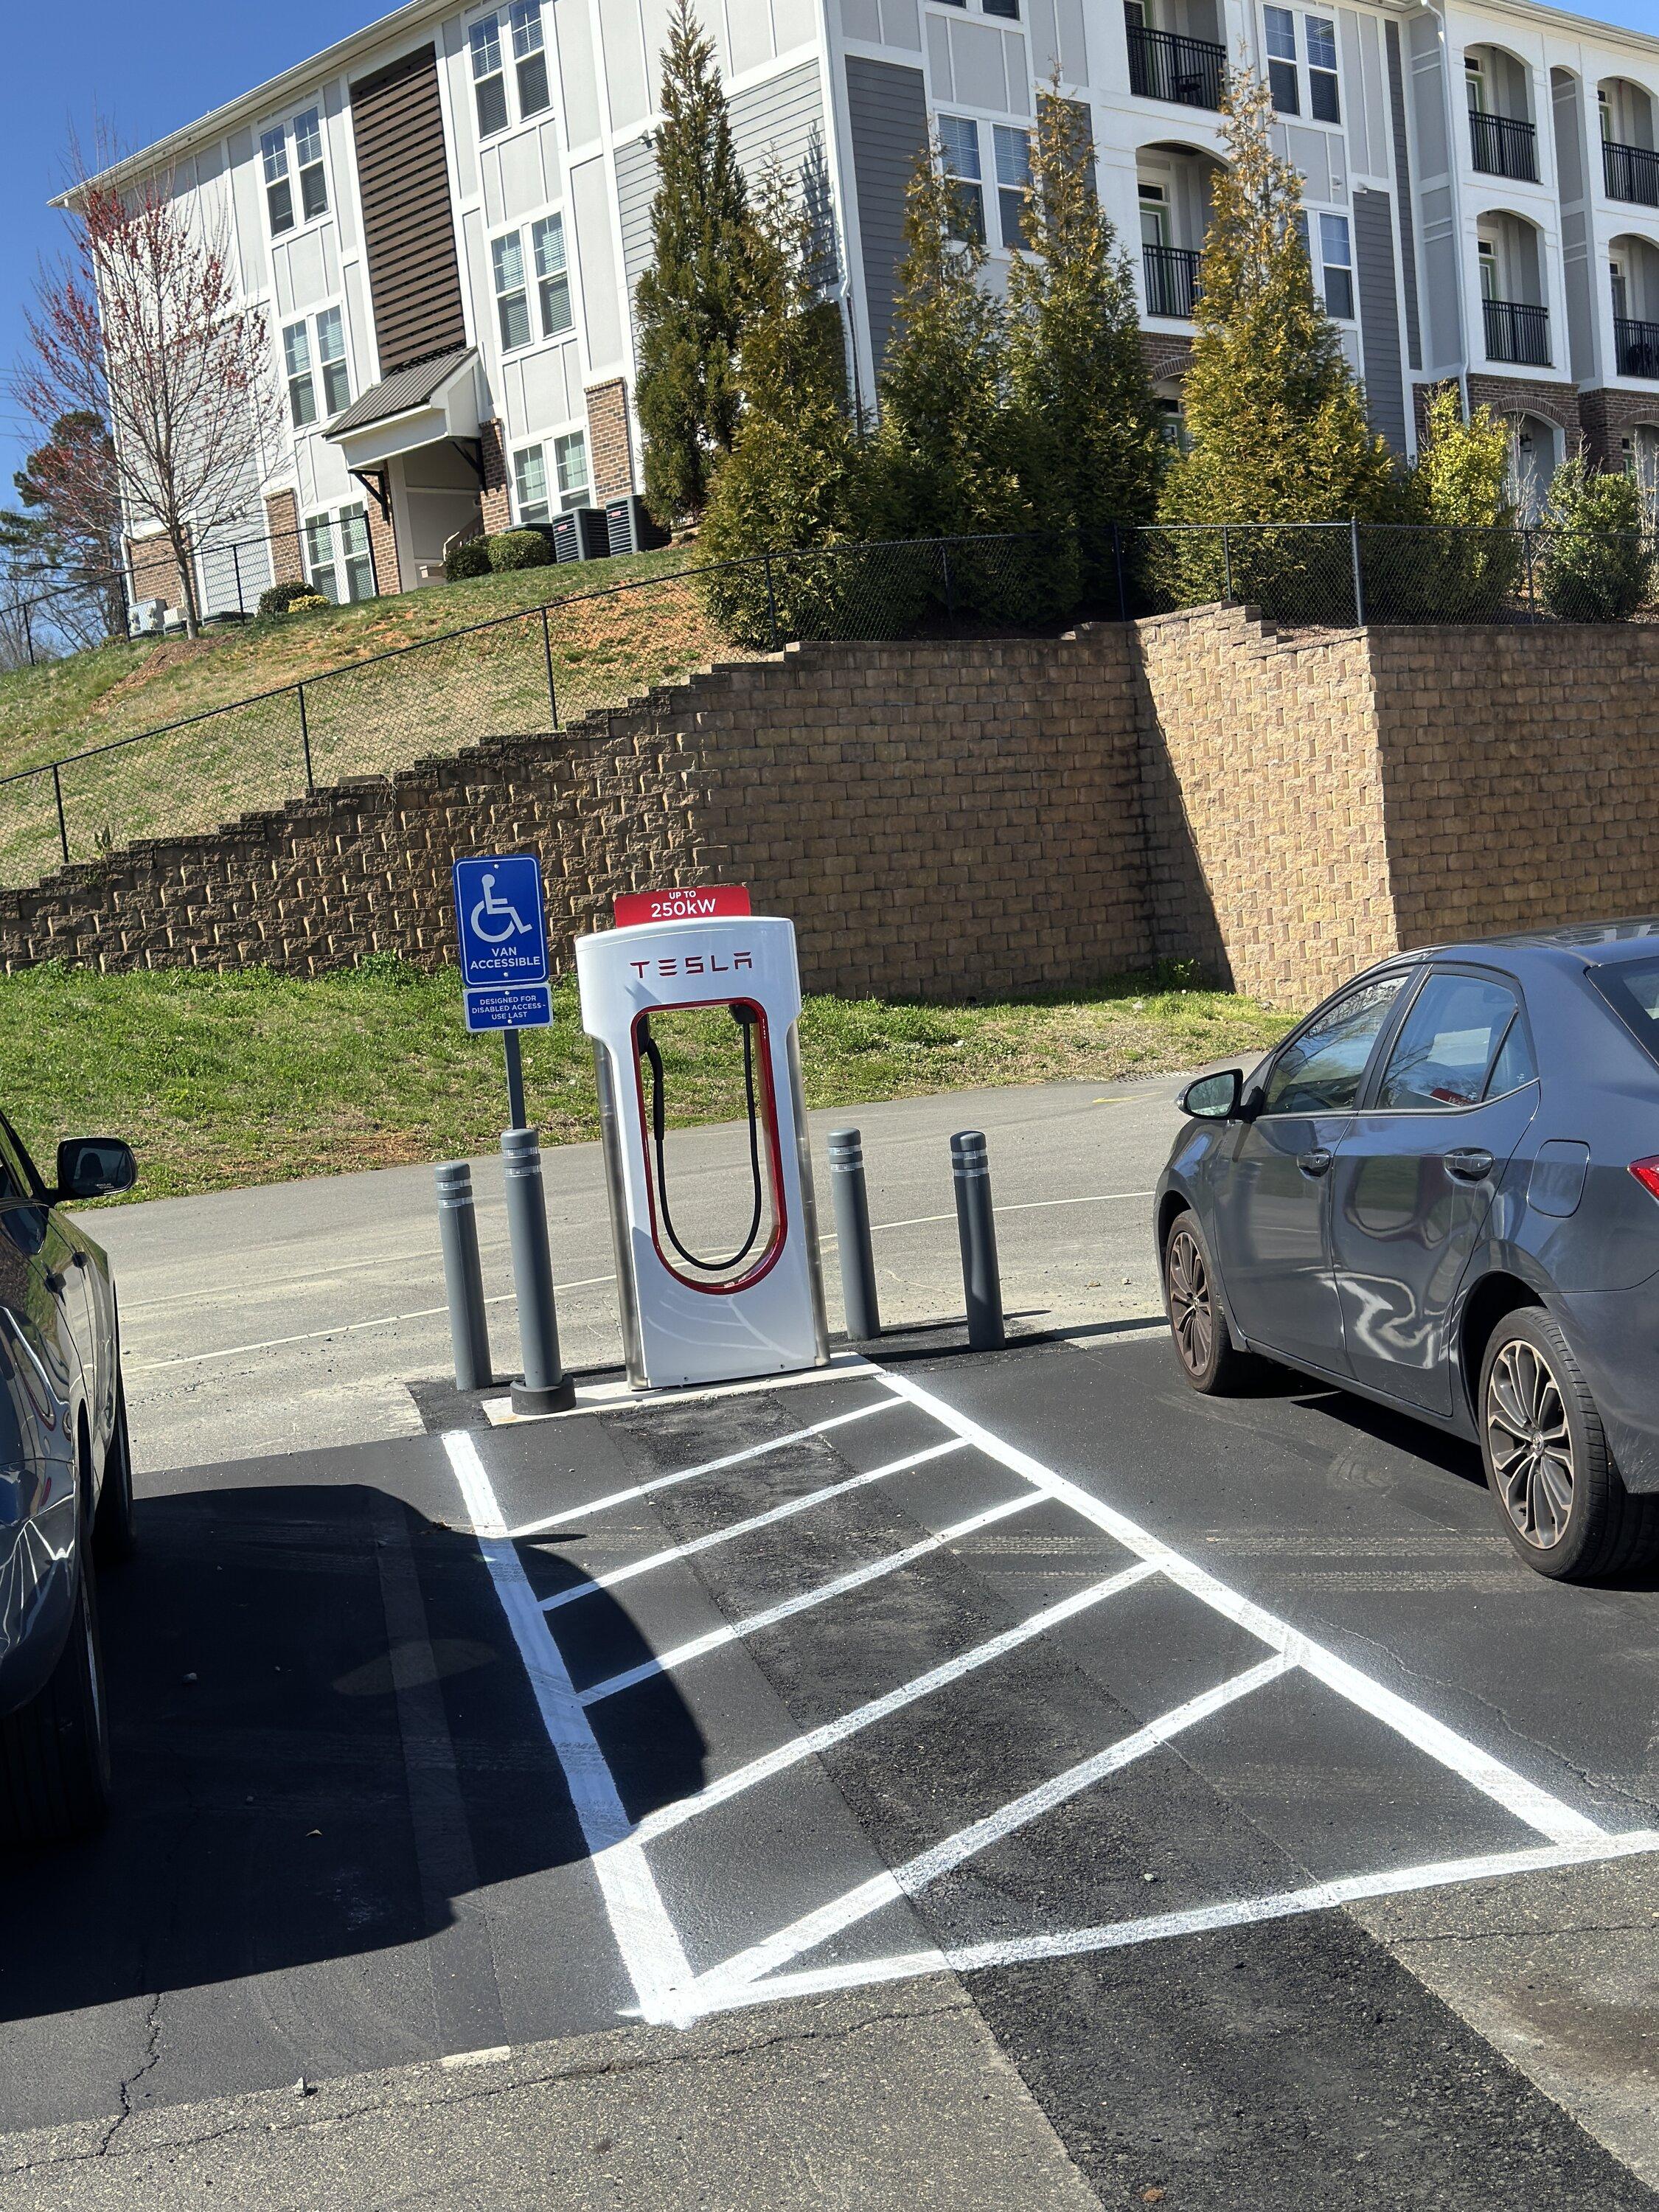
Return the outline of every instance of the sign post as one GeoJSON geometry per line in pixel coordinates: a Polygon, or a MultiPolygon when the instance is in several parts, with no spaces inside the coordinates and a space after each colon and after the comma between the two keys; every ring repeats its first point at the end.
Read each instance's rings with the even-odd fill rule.
{"type": "Polygon", "coordinates": [[[548,945],[539,862],[533,855],[473,857],[454,863],[453,880],[467,1029],[472,1031],[500,1031],[503,1035],[511,1127],[502,1138],[506,1195],[524,1372],[510,1389],[514,1409],[520,1413],[541,1414],[565,1409],[574,1403],[574,1385],[561,1366],[538,1134],[527,1126],[520,1042],[523,1028],[550,1026],[552,1019],[548,945]]]}
{"type": "Polygon", "coordinates": [[[547,937],[539,862],[532,854],[464,859],[454,863],[453,879],[467,1028],[471,1031],[503,1033],[511,1127],[526,1127],[519,1031],[526,1028],[550,1025],[552,1020],[547,937]]]}

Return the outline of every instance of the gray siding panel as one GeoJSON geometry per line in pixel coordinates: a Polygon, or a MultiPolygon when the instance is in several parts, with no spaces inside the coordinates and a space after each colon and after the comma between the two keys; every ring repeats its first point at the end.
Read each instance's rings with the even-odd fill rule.
{"type": "Polygon", "coordinates": [[[1364,348],[1367,408],[1371,425],[1401,453],[1407,450],[1407,432],[1393,234],[1393,211],[1389,193],[1360,188],[1353,199],[1359,317],[1364,348]]]}
{"type": "Polygon", "coordinates": [[[1422,356],[1412,190],[1403,78],[1398,26],[1391,21],[1385,24],[1395,181],[1399,197],[1399,225],[1409,365],[1413,370],[1421,370],[1422,356]]]}
{"type": "Polygon", "coordinates": [[[905,191],[916,161],[929,141],[924,76],[920,70],[848,56],[847,62],[849,126],[854,155],[865,288],[872,353],[878,368],[884,355],[892,322],[896,267],[901,253],[905,191]]]}
{"type": "Polygon", "coordinates": [[[651,210],[657,186],[658,164],[650,137],[643,136],[616,149],[615,160],[618,210],[625,277],[630,308],[636,283],[652,258],[651,210]]]}

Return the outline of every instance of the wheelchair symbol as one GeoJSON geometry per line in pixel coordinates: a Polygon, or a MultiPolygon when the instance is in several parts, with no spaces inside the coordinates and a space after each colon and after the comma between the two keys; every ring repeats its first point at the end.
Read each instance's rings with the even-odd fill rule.
{"type": "Polygon", "coordinates": [[[515,936],[532,933],[532,925],[522,919],[511,902],[495,898],[494,886],[496,879],[494,872],[485,872],[481,878],[483,896],[471,912],[470,925],[472,934],[483,944],[499,945],[508,942],[515,936]],[[492,928],[485,927],[485,916],[501,926],[492,928]]]}

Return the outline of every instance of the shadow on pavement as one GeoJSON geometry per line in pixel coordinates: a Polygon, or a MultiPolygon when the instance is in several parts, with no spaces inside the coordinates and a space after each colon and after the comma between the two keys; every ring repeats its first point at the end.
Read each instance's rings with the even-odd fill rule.
{"type": "MultiPolygon", "coordinates": [[[[15,2021],[413,1944],[449,1924],[451,1897],[588,1856],[518,1652],[476,1542],[368,1485],[218,1487],[143,1501],[138,1557],[100,1578],[100,1601],[118,1797],[109,1826],[91,1842],[33,1856],[0,1856],[0,2019],[15,2021]]],[[[668,1679],[629,1711],[628,1755],[616,1767],[625,1804],[634,1819],[702,1786],[705,1742],[668,1679]]],[[[582,1601],[581,1638],[598,1639],[608,1665],[633,1665],[650,1654],[626,1613],[601,1592],[582,1601]]]]}

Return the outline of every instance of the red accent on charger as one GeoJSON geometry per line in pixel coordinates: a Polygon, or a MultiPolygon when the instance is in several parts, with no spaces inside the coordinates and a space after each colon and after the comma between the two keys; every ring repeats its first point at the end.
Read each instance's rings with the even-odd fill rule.
{"type": "Polygon", "coordinates": [[[710,886],[617,896],[614,900],[614,921],[618,927],[681,921],[697,921],[731,916],[748,916],[752,911],[750,891],[744,886],[710,886]]]}
{"type": "Polygon", "coordinates": [[[1629,1171],[1653,1197],[1659,1200],[1659,1156],[1651,1156],[1630,1164],[1629,1171]]]}

